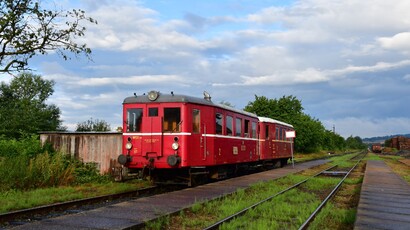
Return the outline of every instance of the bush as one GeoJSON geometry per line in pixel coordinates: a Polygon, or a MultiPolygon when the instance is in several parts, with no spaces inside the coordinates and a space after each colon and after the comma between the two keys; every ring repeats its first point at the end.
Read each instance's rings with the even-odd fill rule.
{"type": "Polygon", "coordinates": [[[0,191],[12,189],[23,190],[45,187],[51,187],[72,184],[75,180],[74,173],[74,165],[69,163],[61,153],[51,155],[47,153],[38,154],[36,157],[31,158],[25,155],[20,155],[15,157],[3,158],[0,163],[0,176],[3,182],[0,186],[0,191]]]}
{"type": "Polygon", "coordinates": [[[4,191],[13,189],[20,190],[68,185],[79,184],[94,182],[105,182],[109,180],[109,176],[101,176],[95,166],[95,164],[89,163],[86,164],[67,155],[53,151],[49,145],[41,146],[38,136],[32,135],[19,140],[11,139],[7,139],[3,136],[0,136],[0,178],[2,178],[2,183],[0,183],[0,191],[4,191]]]}
{"type": "Polygon", "coordinates": [[[42,146],[38,135],[33,135],[29,136],[26,136],[20,139],[9,139],[4,136],[0,136],[0,157],[15,157],[21,155],[27,156],[29,157],[33,157],[40,153],[47,151],[53,153],[51,146],[46,144],[47,145],[42,146]]]}
{"type": "Polygon", "coordinates": [[[100,175],[98,169],[97,171],[96,163],[85,163],[78,160],[75,160],[75,168],[74,172],[75,178],[76,178],[75,183],[79,184],[90,183],[98,183],[110,181],[109,180],[110,177],[108,175],[104,176],[100,175]]]}

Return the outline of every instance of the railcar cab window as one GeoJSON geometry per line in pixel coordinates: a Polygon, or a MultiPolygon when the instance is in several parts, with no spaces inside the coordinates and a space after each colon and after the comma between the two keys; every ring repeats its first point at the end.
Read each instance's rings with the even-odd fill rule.
{"type": "Polygon", "coordinates": [[[149,108],[148,111],[148,116],[150,117],[154,117],[158,116],[158,108],[149,108]]]}
{"type": "Polygon", "coordinates": [[[195,133],[200,133],[200,110],[194,109],[193,108],[192,119],[192,132],[195,133]]]}
{"type": "Polygon", "coordinates": [[[216,113],[215,118],[215,123],[216,121],[215,128],[216,128],[215,133],[218,134],[222,135],[223,133],[223,115],[219,113],[216,113]]]}
{"type": "Polygon", "coordinates": [[[235,136],[241,136],[242,130],[242,119],[240,118],[236,118],[236,123],[235,132],[235,136]]]}
{"type": "Polygon", "coordinates": [[[180,108],[164,108],[163,128],[163,131],[166,132],[179,132],[181,131],[180,128],[182,122],[181,119],[181,112],[180,108]]]}
{"type": "Polygon", "coordinates": [[[141,132],[141,126],[142,122],[143,110],[142,108],[131,108],[127,109],[127,118],[126,122],[127,128],[126,127],[127,132],[141,132]]]}
{"type": "Polygon", "coordinates": [[[233,117],[231,116],[226,116],[226,135],[228,135],[232,136],[233,132],[233,117]]]}

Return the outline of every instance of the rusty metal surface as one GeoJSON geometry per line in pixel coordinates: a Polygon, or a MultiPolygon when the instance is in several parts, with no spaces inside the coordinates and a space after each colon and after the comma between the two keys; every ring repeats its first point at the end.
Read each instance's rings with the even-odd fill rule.
{"type": "Polygon", "coordinates": [[[46,142],[51,143],[54,149],[70,155],[87,163],[95,162],[101,174],[109,173],[112,167],[116,166],[118,156],[121,152],[122,144],[122,133],[114,132],[82,132],[84,133],[76,132],[49,132],[40,134],[40,140],[43,145],[46,142]]]}
{"type": "Polygon", "coordinates": [[[384,161],[377,161],[369,160],[367,163],[366,170],[362,186],[359,205],[358,207],[355,225],[355,229],[410,229],[410,185],[400,177],[394,173],[392,171],[385,163],[384,161]]]}
{"type": "Polygon", "coordinates": [[[183,209],[189,207],[198,202],[216,199],[224,195],[235,192],[239,188],[244,188],[263,180],[273,180],[287,175],[291,173],[295,173],[311,167],[325,163],[328,160],[317,160],[296,165],[295,167],[289,166],[282,168],[231,179],[214,183],[158,195],[120,203],[84,212],[50,219],[27,224],[18,227],[15,229],[117,229],[134,228],[149,220],[155,219],[162,215],[178,212],[183,209]]]}

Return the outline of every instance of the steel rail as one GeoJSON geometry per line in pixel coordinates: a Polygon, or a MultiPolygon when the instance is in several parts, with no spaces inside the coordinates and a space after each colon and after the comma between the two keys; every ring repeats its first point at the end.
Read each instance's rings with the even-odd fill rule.
{"type": "Polygon", "coordinates": [[[359,159],[356,163],[346,174],[343,178],[334,188],[329,194],[316,209],[309,217],[299,228],[299,230],[302,230],[307,229],[308,226],[313,220],[320,211],[324,206],[330,199],[338,190],[343,183],[344,181],[366,155],[367,154],[364,154],[361,159],[359,159]]]}
{"type": "Polygon", "coordinates": [[[108,200],[112,200],[130,197],[142,196],[144,195],[153,194],[159,192],[160,187],[156,186],[149,187],[137,190],[115,194],[104,195],[95,197],[81,199],[70,201],[41,206],[20,210],[0,214],[0,223],[3,223],[23,218],[31,218],[37,215],[47,214],[53,211],[64,211],[76,207],[105,202],[108,200]]]}
{"type": "Polygon", "coordinates": [[[282,194],[292,189],[297,187],[311,179],[321,174],[326,171],[331,169],[337,167],[337,165],[334,165],[310,177],[291,186],[269,197],[243,209],[242,210],[223,219],[203,229],[206,230],[211,230],[216,229],[221,225],[224,223],[228,222],[233,219],[240,216],[245,214],[248,211],[259,205],[276,197],[277,196],[282,194]]]}

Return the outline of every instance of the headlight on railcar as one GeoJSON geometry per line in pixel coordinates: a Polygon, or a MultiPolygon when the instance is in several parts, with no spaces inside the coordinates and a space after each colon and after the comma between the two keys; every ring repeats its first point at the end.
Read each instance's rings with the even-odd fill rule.
{"type": "Polygon", "coordinates": [[[130,150],[132,147],[132,143],[131,142],[127,142],[125,146],[127,150],[130,150]]]}
{"type": "Polygon", "coordinates": [[[175,141],[172,145],[172,149],[174,150],[178,150],[179,148],[179,144],[176,142],[175,141]]]}
{"type": "Polygon", "coordinates": [[[152,90],[152,92],[151,90],[148,94],[148,99],[151,101],[155,101],[159,96],[159,92],[157,91],[152,90]]]}

